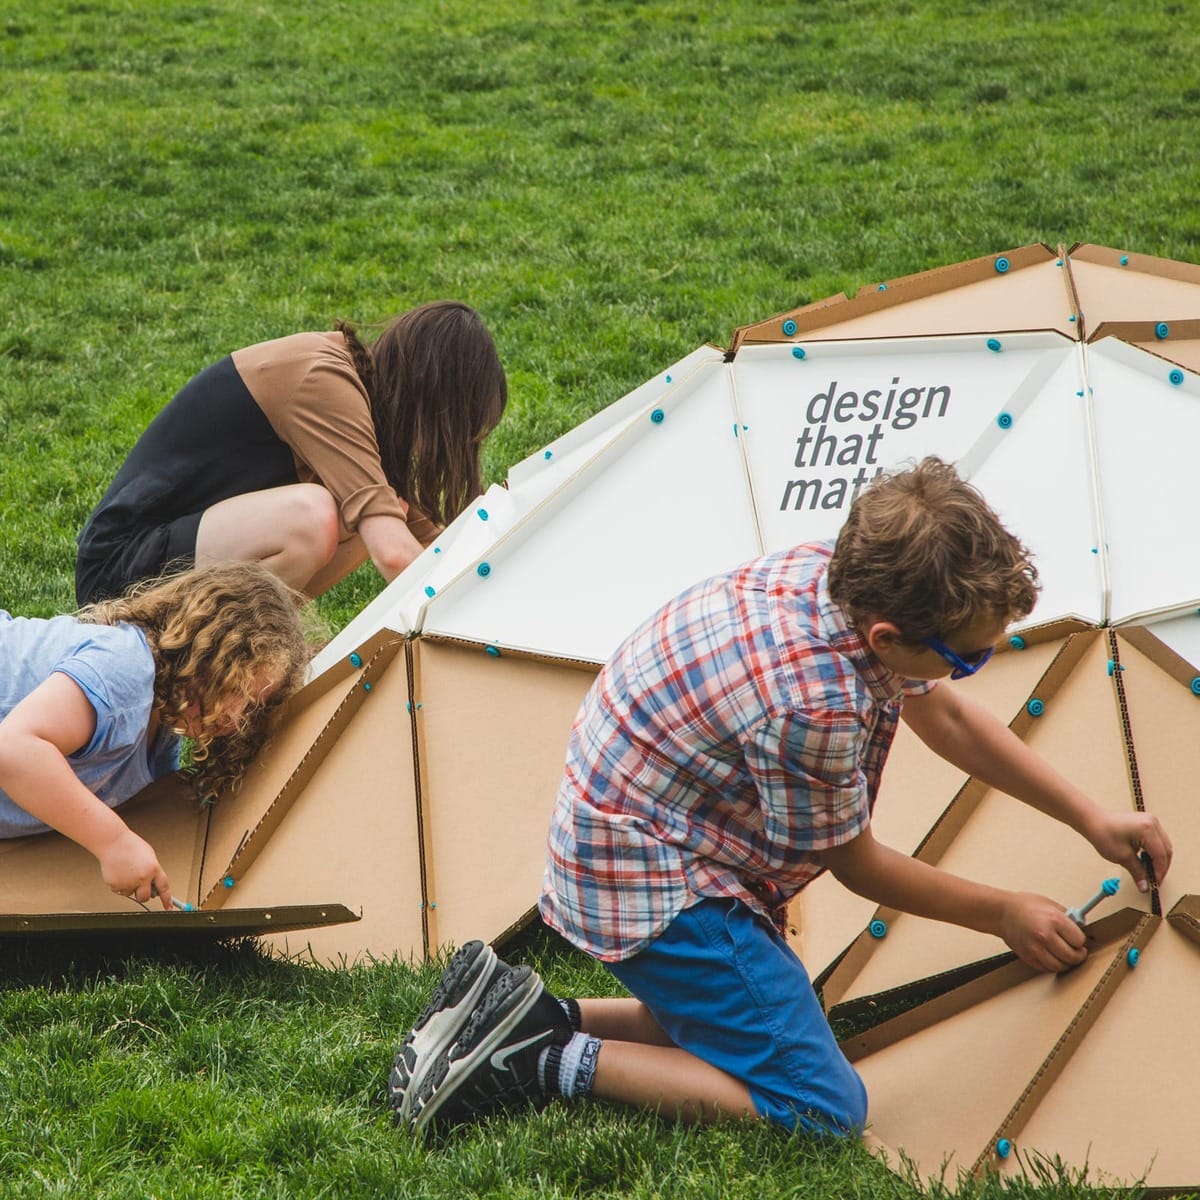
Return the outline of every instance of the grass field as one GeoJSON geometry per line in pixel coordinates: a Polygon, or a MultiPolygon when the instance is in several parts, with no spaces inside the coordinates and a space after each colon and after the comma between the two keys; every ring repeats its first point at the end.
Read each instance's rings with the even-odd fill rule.
{"type": "MultiPolygon", "coordinates": [[[[457,296],[484,312],[510,374],[511,407],[487,450],[490,477],[705,341],[725,343],[736,326],[843,289],[1035,241],[1085,241],[1200,262],[1200,224],[1193,198],[1200,104],[1197,27],[1189,5],[1152,0],[1069,7],[1017,2],[851,0],[733,3],[410,0],[253,0],[0,0],[0,607],[33,616],[72,608],[73,537],[139,431],[191,373],[236,347],[344,318],[370,325],[419,300],[457,296]]],[[[744,1128],[697,1132],[600,1107],[492,1123],[434,1150],[395,1137],[380,1097],[391,1049],[437,974],[390,963],[341,973],[266,961],[244,947],[182,953],[59,944],[0,947],[0,1194],[5,1197],[500,1196],[770,1197],[917,1194],[860,1151],[744,1128]]],[[[603,988],[606,977],[542,936],[516,948],[565,991],[603,988]]],[[[368,568],[322,601],[327,619],[341,625],[380,587],[368,568]]],[[[1051,1172],[1035,1186],[963,1185],[959,1195],[1073,1196],[1089,1186],[1051,1172]]]]}

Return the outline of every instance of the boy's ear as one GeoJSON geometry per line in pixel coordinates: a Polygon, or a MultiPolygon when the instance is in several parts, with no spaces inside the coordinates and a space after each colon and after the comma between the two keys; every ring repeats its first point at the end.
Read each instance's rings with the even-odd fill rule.
{"type": "Polygon", "coordinates": [[[896,625],[890,622],[872,618],[868,620],[864,633],[865,639],[872,650],[877,654],[882,650],[886,651],[893,648],[902,641],[900,630],[896,625]]]}

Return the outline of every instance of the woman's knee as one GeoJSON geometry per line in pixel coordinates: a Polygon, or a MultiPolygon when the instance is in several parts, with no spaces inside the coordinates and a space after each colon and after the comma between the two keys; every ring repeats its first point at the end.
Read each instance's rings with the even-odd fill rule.
{"type": "Polygon", "coordinates": [[[336,501],[328,490],[317,484],[301,484],[296,486],[294,494],[295,507],[292,511],[290,520],[291,538],[318,567],[331,560],[338,547],[339,517],[336,501]]]}

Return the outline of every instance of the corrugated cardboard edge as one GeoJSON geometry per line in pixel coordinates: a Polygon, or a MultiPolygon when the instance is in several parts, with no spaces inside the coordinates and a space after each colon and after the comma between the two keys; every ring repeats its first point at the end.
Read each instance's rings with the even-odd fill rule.
{"type": "MultiPolygon", "coordinates": [[[[373,678],[386,670],[406,640],[386,630],[362,645],[362,667],[357,669],[361,682],[349,691],[254,827],[237,849],[223,872],[223,877],[238,881],[253,863],[265,842],[278,827],[298,796],[365,700],[373,678]]],[[[201,902],[201,908],[208,910],[221,908],[231,889],[218,882],[211,887],[201,902]]],[[[325,674],[336,674],[337,681],[344,679],[346,672],[343,667],[325,674]]],[[[318,688],[326,677],[322,676],[308,686],[318,688]]]]}
{"type": "Polygon", "coordinates": [[[106,913],[61,913],[0,915],[0,935],[50,935],[203,934],[213,936],[248,936],[274,932],[284,932],[359,921],[360,917],[341,904],[276,906],[268,908],[179,911],[154,910],[106,913]]]}
{"type": "Polygon", "coordinates": [[[732,358],[743,345],[769,343],[788,343],[829,325],[994,277],[997,259],[1004,258],[1009,262],[1008,274],[1058,258],[1058,251],[1043,243],[1034,243],[1026,246],[940,267],[887,282],[883,285],[870,285],[860,288],[852,300],[842,293],[777,315],[735,330],[726,358],[732,358]],[[782,331],[783,320],[795,321],[795,333],[786,335],[782,331]]]}
{"type": "Polygon", "coordinates": [[[1200,944],[1200,895],[1188,894],[1181,897],[1167,915],[1166,919],[1173,928],[1195,943],[1200,944]]]}

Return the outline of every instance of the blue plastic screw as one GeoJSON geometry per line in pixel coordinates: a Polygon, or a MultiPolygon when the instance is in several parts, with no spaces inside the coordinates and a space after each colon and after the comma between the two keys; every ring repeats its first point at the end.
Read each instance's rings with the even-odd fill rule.
{"type": "Polygon", "coordinates": [[[365,693],[369,693],[373,689],[373,685],[370,681],[365,681],[362,686],[365,693]]]}
{"type": "Polygon", "coordinates": [[[486,652],[489,656],[496,657],[500,657],[501,651],[495,646],[490,645],[486,647],[486,652]]]}
{"type": "Polygon", "coordinates": [[[1027,644],[1024,638],[1018,635],[1014,635],[1009,638],[1009,643],[1012,648],[1016,650],[1023,650],[1026,648],[1027,644]]]}
{"type": "Polygon", "coordinates": [[[481,508],[476,511],[478,516],[482,521],[486,521],[489,519],[489,515],[486,509],[481,508]]]}
{"type": "Polygon", "coordinates": [[[1128,265],[1128,255],[1122,254],[1119,261],[1120,265],[1124,266],[1128,265]]]}
{"type": "Polygon", "coordinates": [[[806,352],[803,347],[797,346],[793,346],[792,351],[792,356],[798,360],[802,360],[806,358],[806,352]]]}
{"type": "Polygon", "coordinates": [[[1127,964],[1131,968],[1136,967],[1140,958],[1140,950],[1136,947],[1131,947],[1128,951],[1126,957],[1127,964]]]}
{"type": "Polygon", "coordinates": [[[882,283],[878,285],[877,291],[882,292],[887,290],[887,283],[882,283]]]}
{"type": "Polygon", "coordinates": [[[490,564],[486,562],[482,562],[476,567],[477,573],[481,577],[487,577],[491,572],[490,564]]]}
{"type": "Polygon", "coordinates": [[[362,666],[362,658],[357,652],[349,654],[349,662],[353,667],[357,668],[362,666]]]}
{"type": "Polygon", "coordinates": [[[1112,677],[1118,670],[1122,671],[1126,670],[1124,666],[1118,663],[1113,659],[1109,659],[1107,663],[1107,674],[1112,677]]]}
{"type": "Polygon", "coordinates": [[[1120,881],[1116,877],[1104,880],[1099,891],[1081,906],[1071,908],[1066,911],[1066,916],[1082,928],[1086,923],[1085,919],[1088,912],[1105,899],[1116,894],[1120,886],[1120,881]]]}
{"type": "Polygon", "coordinates": [[[226,875],[222,880],[222,885],[229,890],[235,886],[235,881],[231,875],[226,875]]]}
{"type": "Polygon", "coordinates": [[[1170,332],[1169,325],[1165,322],[1160,322],[1155,325],[1155,334],[1158,339],[1163,340],[1168,338],[1170,332]]]}
{"type": "Polygon", "coordinates": [[[789,318],[783,321],[782,326],[782,330],[785,336],[793,336],[797,331],[797,325],[795,320],[789,318]]]}
{"type": "Polygon", "coordinates": [[[1045,712],[1045,702],[1038,698],[1033,698],[1027,703],[1026,707],[1029,714],[1034,717],[1039,717],[1045,712]]]}
{"type": "Polygon", "coordinates": [[[998,338],[988,338],[986,344],[987,348],[991,351],[996,352],[1000,352],[1003,346],[998,338]]]}
{"type": "Polygon", "coordinates": [[[1070,314],[1068,318],[1069,322],[1072,323],[1076,322],[1077,318],[1077,314],[1070,314]]]}
{"type": "Polygon", "coordinates": [[[434,546],[433,550],[434,555],[442,553],[442,548],[439,546],[434,546]]]}
{"type": "Polygon", "coordinates": [[[1199,676],[1192,679],[1189,686],[1193,694],[1200,695],[1200,676],[1199,676]]]}
{"type": "Polygon", "coordinates": [[[189,912],[194,911],[194,906],[189,902],[183,901],[178,897],[172,895],[172,904],[177,910],[189,912]]]}
{"type": "Polygon", "coordinates": [[[1006,257],[1002,256],[995,260],[995,268],[997,272],[1004,273],[1008,271],[1010,266],[1009,261],[1006,257]]]}
{"type": "Polygon", "coordinates": [[[426,585],[424,589],[426,596],[431,598],[436,595],[436,590],[430,585],[426,585]]]}
{"type": "Polygon", "coordinates": [[[549,460],[552,456],[552,451],[546,450],[543,456],[545,460],[549,460]]]}
{"type": "Polygon", "coordinates": [[[665,382],[669,384],[672,382],[672,376],[668,374],[665,377],[665,382]]]}
{"type": "Polygon", "coordinates": [[[1184,374],[1182,370],[1174,369],[1170,372],[1168,377],[1171,384],[1178,386],[1182,384],[1184,380],[1184,374]]]}
{"type": "Polygon", "coordinates": [[[997,417],[997,423],[1000,428],[1007,429],[1011,427],[1013,423],[1013,419],[1012,415],[1006,412],[1002,412],[997,417]]]}
{"type": "Polygon", "coordinates": [[[662,423],[665,417],[665,412],[661,409],[656,409],[651,412],[650,418],[653,423],[662,423]]]}
{"type": "Polygon", "coordinates": [[[885,921],[878,918],[871,921],[868,927],[869,932],[872,937],[877,939],[881,939],[886,936],[888,927],[885,921]]]}
{"type": "Polygon", "coordinates": [[[999,1138],[996,1144],[996,1152],[997,1156],[1003,1159],[1007,1159],[1011,1155],[1013,1147],[1011,1140],[1007,1138],[999,1138]]]}

